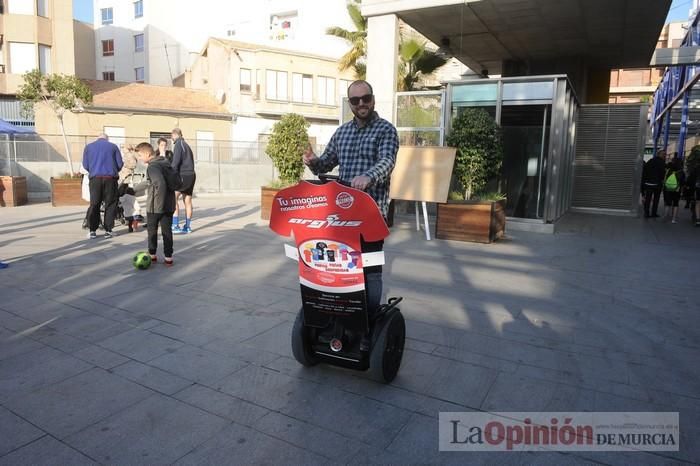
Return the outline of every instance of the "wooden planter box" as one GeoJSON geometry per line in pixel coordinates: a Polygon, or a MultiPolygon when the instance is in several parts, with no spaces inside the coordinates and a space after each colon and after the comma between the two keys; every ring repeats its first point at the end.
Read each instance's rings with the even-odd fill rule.
{"type": "Polygon", "coordinates": [[[436,226],[436,238],[441,239],[486,243],[490,243],[504,236],[506,220],[505,209],[505,200],[492,202],[472,201],[451,202],[446,204],[438,204],[436,226]]]}
{"type": "Polygon", "coordinates": [[[72,206],[89,205],[89,203],[82,199],[82,178],[77,178],[63,179],[51,178],[51,202],[54,207],[61,206],[72,206]]]}
{"type": "Polygon", "coordinates": [[[281,189],[277,188],[272,188],[263,186],[261,189],[261,219],[265,220],[269,220],[273,201],[274,197],[281,189]]]}
{"type": "Polygon", "coordinates": [[[11,207],[24,205],[28,202],[26,177],[22,176],[0,176],[0,207],[11,207]]]}

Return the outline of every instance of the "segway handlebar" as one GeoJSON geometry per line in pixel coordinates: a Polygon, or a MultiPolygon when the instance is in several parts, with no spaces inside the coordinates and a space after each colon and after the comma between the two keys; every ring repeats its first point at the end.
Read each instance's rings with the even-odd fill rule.
{"type": "Polygon", "coordinates": [[[351,187],[351,183],[340,179],[340,177],[336,175],[320,174],[321,175],[318,175],[320,183],[326,183],[331,181],[335,181],[342,185],[349,187],[351,187]]]}

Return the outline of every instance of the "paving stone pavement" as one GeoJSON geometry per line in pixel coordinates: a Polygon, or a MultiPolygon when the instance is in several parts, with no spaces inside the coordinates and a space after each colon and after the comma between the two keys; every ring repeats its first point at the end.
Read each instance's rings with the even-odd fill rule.
{"type": "Polygon", "coordinates": [[[399,375],[390,386],[377,384],[361,373],[324,366],[305,370],[291,356],[289,333],[300,302],[295,265],[283,256],[282,240],[267,229],[254,198],[241,196],[234,198],[197,198],[194,234],[175,237],[175,267],[156,265],[144,272],[131,267],[132,254],[145,248],[145,233],[116,228],[117,238],[88,241],[80,228],[83,208],[53,208],[43,203],[0,210],[0,258],[11,265],[0,273],[0,465],[47,464],[536,464],[696,464],[700,462],[700,331],[698,281],[700,230],[683,223],[578,214],[563,219],[555,236],[511,231],[505,240],[491,245],[425,240],[410,217],[399,219],[386,245],[385,290],[388,296],[403,295],[402,310],[407,319],[407,348],[399,375]],[[679,453],[563,453],[550,451],[499,453],[439,453],[437,443],[439,411],[679,411],[682,430],[679,453]]]}

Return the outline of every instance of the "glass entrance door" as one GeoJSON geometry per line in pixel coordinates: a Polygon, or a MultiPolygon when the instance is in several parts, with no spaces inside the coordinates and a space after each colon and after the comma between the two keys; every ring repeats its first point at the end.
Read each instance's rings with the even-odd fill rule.
{"type": "Polygon", "coordinates": [[[502,108],[501,121],[504,155],[501,182],[501,190],[507,197],[506,214],[510,217],[540,219],[544,217],[545,196],[547,183],[546,179],[551,115],[551,105],[504,105],[502,108]]]}

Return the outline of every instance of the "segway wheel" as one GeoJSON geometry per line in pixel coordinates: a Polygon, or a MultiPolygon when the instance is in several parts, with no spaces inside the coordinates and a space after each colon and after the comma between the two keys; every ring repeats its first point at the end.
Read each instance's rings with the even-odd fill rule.
{"type": "Polygon", "coordinates": [[[369,371],[372,378],[383,383],[390,383],[396,376],[400,367],[403,353],[405,338],[405,322],[400,310],[392,313],[375,324],[381,327],[376,329],[379,332],[372,348],[370,356],[370,366],[369,371]]]}
{"type": "Polygon", "coordinates": [[[295,359],[302,365],[306,367],[314,366],[318,362],[311,349],[308,330],[303,323],[303,307],[297,315],[293,326],[291,338],[292,350],[295,359]]]}

